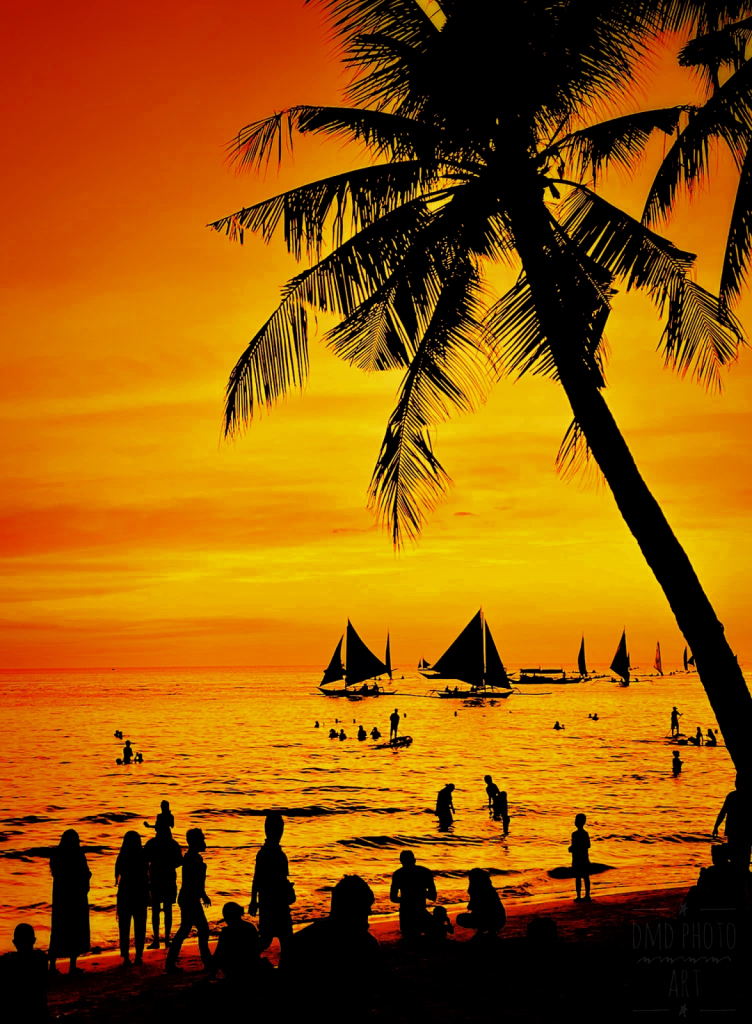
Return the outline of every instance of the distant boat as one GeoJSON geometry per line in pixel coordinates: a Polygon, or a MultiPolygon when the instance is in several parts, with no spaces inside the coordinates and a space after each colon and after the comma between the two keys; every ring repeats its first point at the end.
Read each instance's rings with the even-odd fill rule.
{"type": "Polygon", "coordinates": [[[662,662],[661,655],[660,644],[658,641],[657,644],[655,658],[654,663],[654,667],[661,676],[663,676],[662,662]]]}
{"type": "Polygon", "coordinates": [[[685,646],[683,658],[684,668],[685,671],[688,671],[690,666],[695,668],[695,659],[694,655],[688,657],[688,648],[685,646]]]}
{"type": "Polygon", "coordinates": [[[504,698],[511,694],[512,687],[483,614],[481,609],[440,658],[431,667],[420,670],[426,677],[435,680],[454,680],[470,684],[470,689],[461,689],[457,686],[436,691],[438,696],[443,698],[494,697],[504,698]]]}
{"type": "Polygon", "coordinates": [[[428,669],[431,667],[425,658],[421,658],[418,664],[418,670],[428,669]]]}
{"type": "Polygon", "coordinates": [[[319,687],[326,696],[350,697],[377,696],[386,692],[375,683],[370,688],[366,681],[388,674],[391,681],[392,673],[389,633],[387,636],[385,661],[381,661],[363,642],[348,619],[346,634],[346,651],[344,663],[342,657],[342,648],[345,636],[340,638],[329,664],[325,670],[322,681],[319,687]],[[325,689],[330,684],[345,679],[345,688],[325,689]],[[365,683],[363,687],[356,689],[359,683],[365,683]]]}
{"type": "Polygon", "coordinates": [[[519,677],[517,683],[521,685],[534,684],[553,684],[557,685],[570,684],[578,684],[581,680],[581,676],[574,677],[566,675],[565,669],[557,668],[548,668],[537,667],[533,668],[520,668],[519,677]]]}
{"type": "Polygon", "coordinates": [[[623,630],[622,636],[609,669],[621,677],[622,681],[620,685],[625,686],[629,686],[630,678],[630,661],[626,641],[626,632],[623,630]]]}

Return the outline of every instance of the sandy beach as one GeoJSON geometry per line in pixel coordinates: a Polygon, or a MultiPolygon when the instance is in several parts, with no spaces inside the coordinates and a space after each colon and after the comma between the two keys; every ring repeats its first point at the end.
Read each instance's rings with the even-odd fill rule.
{"type": "MultiPolygon", "coordinates": [[[[454,938],[436,950],[401,943],[396,915],[372,919],[371,929],[383,949],[387,977],[371,1011],[362,1010],[369,1020],[405,1022],[419,1018],[440,1022],[499,1020],[501,1013],[507,1019],[542,1023],[575,1014],[581,1019],[634,1019],[647,1011],[681,1015],[682,1005],[706,1019],[747,1011],[747,993],[733,980],[740,958],[740,935],[717,928],[693,930],[680,917],[685,888],[667,888],[599,895],[589,904],[570,900],[520,901],[507,903],[507,925],[497,943],[470,942],[472,932],[457,928],[454,938]],[[525,938],[528,923],[535,915],[550,916],[557,922],[559,942],[552,951],[531,950],[525,938]]],[[[221,993],[224,982],[205,978],[194,938],[185,944],[181,955],[182,975],[164,975],[164,951],[146,951],[144,965],[123,970],[116,955],[90,956],[79,961],[87,973],[70,982],[63,976],[52,984],[49,1002],[54,1016],[94,1024],[202,1019],[221,993]]],[[[273,1010],[284,1019],[289,1002],[280,984],[273,1010]]],[[[337,999],[331,979],[312,999],[337,999]]],[[[259,996],[249,991],[249,1006],[259,996]]],[[[452,921],[460,908],[449,908],[452,921]]],[[[276,962],[276,942],[269,958],[276,962]]]]}

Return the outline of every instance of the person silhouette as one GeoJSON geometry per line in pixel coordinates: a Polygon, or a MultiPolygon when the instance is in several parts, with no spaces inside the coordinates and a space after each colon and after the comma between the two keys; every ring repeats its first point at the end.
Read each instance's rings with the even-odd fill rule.
{"type": "Polygon", "coordinates": [[[453,823],[453,814],[455,810],[453,803],[453,793],[455,789],[454,784],[448,783],[438,792],[435,812],[439,819],[439,829],[444,830],[448,829],[453,823]]]}
{"type": "Polygon", "coordinates": [[[437,895],[433,875],[429,869],[416,864],[416,859],[412,851],[405,850],[400,853],[401,867],[393,873],[390,891],[390,900],[399,904],[399,917],[400,929],[403,939],[412,941],[427,933],[431,927],[431,918],[426,906],[427,901],[435,902],[437,895]]]}
{"type": "Polygon", "coordinates": [[[137,751],[134,758],[134,763],[141,764],[142,764],[144,760],[143,755],[141,751],[137,751]]]}
{"type": "Polygon", "coordinates": [[[172,836],[171,827],[168,823],[173,816],[166,817],[164,809],[168,801],[163,801],[163,813],[157,816],[156,833],[144,846],[144,853],[148,867],[150,901],[152,910],[152,921],[153,937],[148,949],[158,949],[160,945],[160,911],[164,913],[164,943],[166,949],[169,945],[172,928],[173,905],[177,898],[177,869],[182,864],[183,856],[181,848],[172,836]]]}
{"type": "Polygon", "coordinates": [[[329,734],[329,738],[332,739],[337,739],[339,735],[338,731],[334,728],[330,728],[329,734]]]}
{"type": "Polygon", "coordinates": [[[599,717],[597,713],[594,713],[592,717],[593,722],[594,721],[598,721],[599,719],[599,717]]]}
{"type": "Polygon", "coordinates": [[[716,734],[713,729],[709,727],[706,736],[705,745],[714,747],[717,746],[717,738],[716,734]]]}
{"type": "Polygon", "coordinates": [[[367,739],[367,733],[361,723],[358,729],[357,738],[359,741],[363,741],[367,739]]]}
{"type": "Polygon", "coordinates": [[[131,746],[131,742],[129,739],[125,741],[125,745],[123,751],[122,759],[124,765],[128,765],[131,763],[133,756],[133,751],[131,746]]]}
{"type": "Polygon", "coordinates": [[[428,933],[429,937],[433,940],[443,941],[447,939],[448,934],[454,934],[454,926],[452,925],[447,912],[445,908],[441,906],[435,906],[430,916],[430,930],[428,933]]]}
{"type": "Polygon", "coordinates": [[[553,729],[558,731],[564,729],[565,727],[559,723],[558,719],[554,724],[553,729]]]}
{"type": "Polygon", "coordinates": [[[679,735],[680,728],[679,725],[679,718],[683,717],[683,713],[679,713],[675,705],[673,706],[670,717],[671,725],[671,736],[679,735]]]}
{"type": "Polygon", "coordinates": [[[243,920],[244,908],[236,902],[229,902],[224,904],[222,913],[226,926],[219,934],[217,944],[211,961],[210,974],[212,978],[221,970],[225,978],[232,983],[243,983],[257,975],[263,963],[271,967],[268,960],[260,958],[261,946],[258,932],[255,926],[250,922],[243,920]]]}
{"type": "Polygon", "coordinates": [[[503,834],[508,835],[510,819],[508,808],[508,799],[506,791],[500,791],[494,803],[494,817],[496,821],[501,818],[503,825],[503,834]]]}
{"type": "Polygon", "coordinates": [[[319,728],[320,728],[319,722],[320,721],[316,720],[314,728],[318,729],[319,728]]]}
{"type": "Polygon", "coordinates": [[[494,936],[506,925],[506,914],[498,893],[494,887],[488,872],[479,868],[473,868],[468,875],[468,891],[469,899],[467,911],[457,915],[456,924],[461,927],[476,930],[476,938],[483,936],[494,936]]]}
{"type": "Polygon", "coordinates": [[[397,738],[400,720],[400,716],[397,708],[395,708],[389,719],[390,723],[390,735],[389,737],[390,741],[397,738]]]}
{"type": "Polygon", "coordinates": [[[56,959],[66,957],[70,959],[69,975],[83,972],[75,965],[78,957],[90,950],[90,937],[88,896],[91,875],[84,852],[81,848],[79,835],[74,829],[68,829],[63,833],[58,847],[54,849],[50,857],[50,868],[53,879],[52,896],[52,917],[49,955],[50,971],[56,973],[56,959]]]}
{"type": "Polygon", "coordinates": [[[495,818],[494,803],[499,794],[498,786],[493,782],[491,774],[483,777],[486,784],[486,792],[488,800],[488,808],[495,818]]]}
{"type": "Polygon", "coordinates": [[[158,832],[162,829],[170,830],[175,827],[174,817],[170,809],[169,801],[162,800],[160,806],[161,810],[156,816],[154,825],[147,821],[143,821],[146,828],[153,829],[158,832]]]}
{"type": "Polygon", "coordinates": [[[680,757],[679,751],[673,751],[672,770],[674,777],[678,777],[681,774],[683,763],[680,757]]]}
{"type": "Polygon", "coordinates": [[[120,951],[124,965],[130,965],[129,948],[131,919],[133,924],[135,952],[135,964],[140,965],[143,961],[143,952],[145,941],[147,910],[149,898],[149,866],[139,833],[133,830],[125,833],[115,866],[115,880],[118,888],[116,901],[119,930],[120,951]]]}
{"type": "Polygon", "coordinates": [[[211,906],[211,901],[205,892],[206,867],[201,855],[206,849],[206,842],[202,830],[198,828],[191,828],[186,835],[188,850],[183,858],[182,869],[182,883],[178,901],[181,912],[181,922],[175,937],[170,944],[165,966],[166,973],[174,973],[180,970],[177,962],[182,944],[195,925],[197,931],[200,955],[205,968],[209,969],[211,964],[211,953],[209,947],[209,927],[203,907],[211,906]]]}
{"type": "Polygon", "coordinates": [[[340,741],[343,741],[347,739],[347,736],[344,730],[344,728],[342,728],[339,733],[339,737],[338,737],[340,741]]]}
{"type": "Polygon", "coordinates": [[[260,949],[265,951],[271,944],[275,936],[279,939],[281,955],[283,960],[292,934],[290,905],[296,900],[294,887],[289,878],[288,860],[280,845],[284,830],[284,820],[280,812],[270,812],[265,819],[265,842],[257,853],[251,891],[249,913],[252,917],[259,916],[260,949]]]}
{"type": "Polygon", "coordinates": [[[722,822],[726,820],[725,832],[728,850],[730,867],[742,884],[746,885],[749,870],[752,847],[752,804],[750,788],[746,779],[737,773],[735,781],[735,789],[727,794],[714,826],[712,837],[716,838],[722,822]]]}
{"type": "Polygon", "coordinates": [[[576,896],[576,901],[581,901],[581,883],[584,878],[585,890],[585,900],[590,902],[590,864],[589,857],[590,839],[589,835],[584,829],[587,820],[585,814],[580,813],[575,816],[575,824],[576,828],[571,837],[571,844],[568,848],[572,855],[572,868],[575,876],[576,896]]]}
{"type": "Polygon", "coordinates": [[[34,929],[29,923],[20,923],[15,927],[12,941],[16,949],[16,953],[7,953],[0,957],[0,988],[6,1019],[24,1024],[35,1024],[51,1020],[47,1000],[47,957],[43,951],[34,949],[36,938],[34,929]]]}
{"type": "Polygon", "coordinates": [[[381,738],[381,733],[375,725],[370,734],[372,739],[375,740],[381,738]]]}
{"type": "Polygon", "coordinates": [[[703,735],[702,730],[700,726],[698,726],[696,731],[695,738],[695,745],[699,746],[703,745],[703,735]]]}

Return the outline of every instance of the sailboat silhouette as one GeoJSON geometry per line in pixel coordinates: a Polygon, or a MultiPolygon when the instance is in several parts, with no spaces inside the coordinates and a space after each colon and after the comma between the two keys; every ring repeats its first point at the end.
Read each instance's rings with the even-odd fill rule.
{"type": "Polygon", "coordinates": [[[429,668],[420,668],[426,678],[458,681],[470,684],[470,689],[448,688],[436,692],[438,696],[444,698],[489,697],[508,697],[512,692],[512,687],[492,636],[490,629],[481,608],[441,657],[429,668]]]}
{"type": "Polygon", "coordinates": [[[346,634],[341,637],[336,647],[329,664],[325,670],[319,688],[325,696],[358,698],[368,696],[377,696],[388,692],[374,683],[372,687],[368,686],[366,681],[387,674],[392,680],[390,637],[387,633],[385,661],[381,661],[364,643],[348,618],[346,634]],[[344,688],[326,688],[329,684],[345,680],[344,688]],[[342,646],[346,638],[346,650],[344,663],[342,657],[342,646]],[[360,683],[366,684],[359,689],[354,688],[360,683]]]}

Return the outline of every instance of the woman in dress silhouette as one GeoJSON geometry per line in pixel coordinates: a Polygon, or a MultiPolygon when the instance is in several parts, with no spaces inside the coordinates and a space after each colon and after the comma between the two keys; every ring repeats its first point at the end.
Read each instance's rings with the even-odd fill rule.
{"type": "Polygon", "coordinates": [[[64,831],[59,844],[50,857],[50,867],[53,878],[52,899],[52,920],[49,952],[50,972],[57,972],[56,959],[67,956],[70,960],[69,974],[82,973],[76,965],[77,956],[87,953],[90,948],[89,907],[88,903],[89,881],[91,876],[84,851],[81,849],[79,835],[74,829],[64,831]]]}

